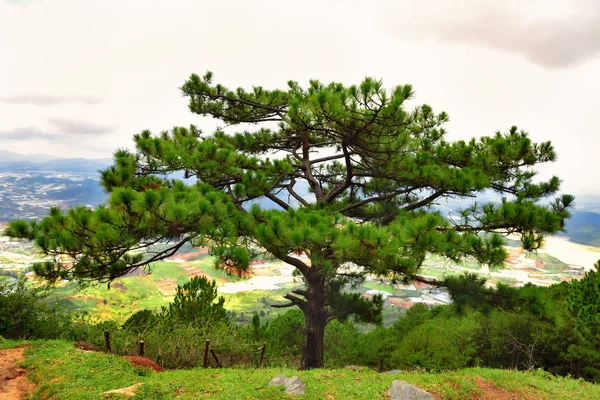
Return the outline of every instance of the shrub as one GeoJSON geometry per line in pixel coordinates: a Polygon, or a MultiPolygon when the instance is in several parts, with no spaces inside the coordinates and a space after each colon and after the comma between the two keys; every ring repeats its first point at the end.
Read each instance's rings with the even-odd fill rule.
{"type": "Polygon", "coordinates": [[[474,365],[474,361],[477,354],[477,347],[475,341],[475,336],[478,329],[478,324],[476,320],[476,314],[472,313],[465,317],[439,318],[428,320],[409,332],[402,340],[392,355],[392,364],[401,368],[413,368],[418,367],[433,371],[462,368],[474,365]]]}
{"type": "Polygon", "coordinates": [[[357,352],[359,348],[359,340],[361,335],[358,330],[355,324],[350,321],[340,321],[334,320],[328,324],[325,331],[324,340],[325,348],[324,357],[326,365],[330,368],[341,367],[352,364],[356,364],[360,362],[357,352]]]}
{"type": "Polygon", "coordinates": [[[268,347],[270,355],[286,357],[293,357],[299,359],[304,338],[304,317],[302,311],[298,309],[292,309],[274,319],[265,325],[264,332],[264,337],[268,347]]]}
{"type": "Polygon", "coordinates": [[[71,317],[60,304],[49,300],[51,289],[46,287],[31,286],[23,275],[16,280],[10,280],[0,277],[0,336],[15,339],[30,339],[34,338],[51,339],[64,337],[70,329],[71,317]]]}
{"type": "Polygon", "coordinates": [[[129,317],[123,325],[123,329],[139,334],[141,334],[155,325],[159,323],[160,317],[155,313],[151,310],[145,309],[135,313],[129,317]]]}

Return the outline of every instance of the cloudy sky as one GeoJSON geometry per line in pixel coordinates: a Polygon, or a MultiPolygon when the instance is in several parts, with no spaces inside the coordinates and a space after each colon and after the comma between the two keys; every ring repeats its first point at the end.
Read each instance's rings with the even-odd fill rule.
{"type": "Polygon", "coordinates": [[[117,147],[130,147],[132,135],[146,128],[157,131],[192,123],[210,130],[215,124],[189,113],[178,88],[192,72],[214,71],[215,79],[231,87],[258,85],[270,88],[283,87],[289,79],[305,82],[313,78],[354,84],[366,76],[381,77],[388,86],[409,83],[416,89],[416,103],[430,103],[437,111],[446,110],[452,121],[447,125],[450,139],[487,135],[516,125],[528,131],[535,141],[551,140],[555,144],[559,160],[541,172],[563,177],[565,191],[600,194],[600,179],[596,178],[600,137],[597,133],[600,121],[600,1],[596,0],[405,0],[305,0],[301,1],[185,0],[0,0],[0,148],[23,153],[41,152],[62,157],[109,157],[117,147]]]}

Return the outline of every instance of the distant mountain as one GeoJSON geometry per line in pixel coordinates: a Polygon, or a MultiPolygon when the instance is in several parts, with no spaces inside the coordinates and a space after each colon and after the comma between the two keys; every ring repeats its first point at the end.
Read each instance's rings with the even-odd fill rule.
{"type": "Polygon", "coordinates": [[[596,195],[584,194],[575,195],[575,209],[580,212],[587,211],[587,212],[600,213],[600,196],[596,195]]]}
{"type": "Polygon", "coordinates": [[[0,171],[13,172],[46,171],[62,172],[81,173],[94,173],[106,168],[112,164],[112,158],[89,159],[83,158],[59,158],[44,154],[19,154],[4,150],[0,150],[0,171]]]}
{"type": "Polygon", "coordinates": [[[98,171],[105,169],[112,164],[112,159],[58,158],[43,154],[34,154],[26,155],[0,150],[0,221],[9,221],[15,219],[37,219],[47,215],[49,207],[58,206],[64,210],[79,205],[97,206],[106,200],[107,195],[99,183],[100,176],[98,171]]]}
{"type": "Polygon", "coordinates": [[[95,159],[73,158],[75,159],[56,159],[41,164],[40,166],[46,169],[56,171],[64,171],[75,172],[79,171],[92,172],[96,172],[106,168],[112,164],[113,160],[109,158],[95,159]]]}
{"type": "Polygon", "coordinates": [[[565,224],[566,232],[559,235],[562,236],[567,236],[573,242],[598,247],[600,247],[600,214],[592,212],[584,211],[583,212],[575,211],[570,219],[567,220],[565,224]]]}
{"type": "Polygon", "coordinates": [[[16,153],[6,150],[0,149],[0,164],[12,163],[19,162],[29,162],[42,163],[59,158],[49,155],[40,153],[32,154],[22,154],[16,153]]]}

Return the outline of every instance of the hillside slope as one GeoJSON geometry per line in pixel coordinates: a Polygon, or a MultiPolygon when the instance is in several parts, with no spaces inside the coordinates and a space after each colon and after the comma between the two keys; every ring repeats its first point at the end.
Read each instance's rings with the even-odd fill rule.
{"type": "MultiPolygon", "coordinates": [[[[600,386],[577,380],[554,377],[543,371],[523,372],[476,368],[444,373],[402,372],[394,375],[380,374],[372,370],[360,369],[295,371],[291,369],[199,369],[170,371],[159,373],[131,366],[125,359],[114,355],[85,351],[74,348],[71,343],[60,341],[45,341],[36,343],[25,351],[26,359],[24,363],[29,378],[38,385],[31,399],[50,399],[79,400],[104,398],[103,392],[140,383],[134,399],[182,399],[203,398],[226,399],[275,399],[288,398],[281,388],[268,386],[270,379],[276,375],[299,376],[306,386],[306,394],[302,399],[384,399],[386,390],[394,379],[406,380],[434,394],[438,399],[600,399],[600,386]]],[[[16,346],[14,342],[3,345],[16,346]]]]}

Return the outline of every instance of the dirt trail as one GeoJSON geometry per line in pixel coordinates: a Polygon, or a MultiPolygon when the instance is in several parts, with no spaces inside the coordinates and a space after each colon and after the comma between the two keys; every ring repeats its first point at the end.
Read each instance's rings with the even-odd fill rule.
{"type": "Polygon", "coordinates": [[[478,400],[524,400],[518,394],[511,392],[505,389],[501,388],[486,380],[480,377],[478,377],[475,382],[478,387],[482,390],[481,394],[477,395],[474,398],[478,400]]]}
{"type": "Polygon", "coordinates": [[[17,365],[24,360],[24,355],[25,347],[16,348],[0,350],[0,400],[17,400],[25,398],[29,393],[35,389],[35,385],[25,377],[26,370],[17,365]]]}

